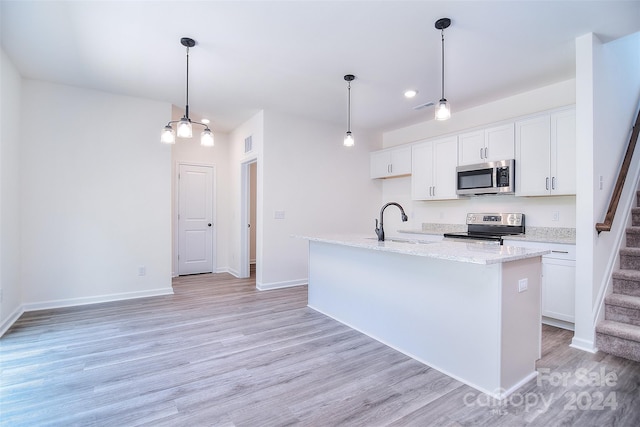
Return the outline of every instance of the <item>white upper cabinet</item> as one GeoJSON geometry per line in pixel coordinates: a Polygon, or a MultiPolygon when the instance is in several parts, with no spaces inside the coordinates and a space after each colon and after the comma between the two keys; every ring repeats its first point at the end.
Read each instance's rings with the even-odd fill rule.
{"type": "Polygon", "coordinates": [[[411,174],[411,146],[405,146],[398,148],[391,148],[370,153],[370,174],[371,178],[386,178],[411,174]]]}
{"type": "Polygon", "coordinates": [[[412,151],[412,169],[411,188],[413,200],[436,200],[457,199],[456,188],[456,173],[458,145],[456,136],[450,137],[414,144],[412,151]]]}
{"type": "Polygon", "coordinates": [[[514,123],[491,127],[475,131],[460,134],[458,138],[458,165],[466,165],[494,161],[512,159],[514,158],[514,123]]]}
{"type": "Polygon", "coordinates": [[[516,154],[516,196],[574,195],[576,191],[576,165],[575,161],[576,145],[575,108],[570,108],[540,115],[532,118],[517,121],[515,126],[516,154]]]}

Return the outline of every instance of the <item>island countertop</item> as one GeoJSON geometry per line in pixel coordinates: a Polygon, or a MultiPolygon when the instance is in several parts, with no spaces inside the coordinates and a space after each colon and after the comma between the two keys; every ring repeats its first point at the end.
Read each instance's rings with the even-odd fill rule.
{"type": "Polygon", "coordinates": [[[359,235],[324,235],[320,236],[296,236],[307,240],[386,252],[390,252],[430,258],[478,264],[497,264],[541,256],[549,253],[550,250],[525,248],[512,246],[503,246],[493,243],[462,242],[452,241],[431,242],[427,241],[396,239],[391,238],[380,242],[374,237],[359,235]]]}

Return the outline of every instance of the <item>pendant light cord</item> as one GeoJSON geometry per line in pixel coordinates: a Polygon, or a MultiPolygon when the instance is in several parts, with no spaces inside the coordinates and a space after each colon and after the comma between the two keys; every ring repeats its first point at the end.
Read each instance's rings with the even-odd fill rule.
{"type": "Polygon", "coordinates": [[[186,97],[185,116],[188,120],[189,118],[189,48],[187,45],[186,50],[186,97]]]}
{"type": "Polygon", "coordinates": [[[351,98],[350,93],[351,89],[350,84],[351,83],[349,80],[348,85],[348,131],[350,132],[350,124],[351,106],[351,98]]]}
{"type": "Polygon", "coordinates": [[[444,29],[441,30],[442,50],[442,94],[441,99],[444,99],[444,88],[445,82],[444,84],[445,76],[445,72],[444,74],[445,69],[444,60],[445,60],[444,47],[444,29]]]}

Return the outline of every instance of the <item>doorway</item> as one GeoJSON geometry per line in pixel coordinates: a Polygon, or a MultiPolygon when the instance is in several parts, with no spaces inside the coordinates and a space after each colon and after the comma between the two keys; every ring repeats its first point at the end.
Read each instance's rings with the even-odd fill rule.
{"type": "Polygon", "coordinates": [[[257,210],[258,188],[257,184],[258,166],[257,160],[254,159],[242,164],[242,190],[241,223],[240,221],[241,232],[240,277],[246,278],[250,276],[252,272],[256,272],[258,267],[258,261],[257,239],[258,231],[257,210]]]}
{"type": "Polygon", "coordinates": [[[214,263],[215,233],[213,192],[214,186],[214,172],[212,166],[187,164],[179,164],[178,175],[178,275],[209,273],[214,272],[214,263]]]}

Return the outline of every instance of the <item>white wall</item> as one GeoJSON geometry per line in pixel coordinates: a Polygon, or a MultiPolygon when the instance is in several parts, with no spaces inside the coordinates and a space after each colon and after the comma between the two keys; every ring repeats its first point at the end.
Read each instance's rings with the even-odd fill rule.
{"type": "MultiPolygon", "coordinates": [[[[258,159],[257,188],[257,286],[262,289],[305,284],[308,278],[308,243],[304,240],[293,238],[292,235],[310,235],[326,233],[373,233],[373,223],[380,205],[380,184],[369,179],[369,151],[380,146],[380,141],[369,135],[354,132],[357,138],[355,148],[345,148],[342,144],[344,129],[338,127],[272,111],[265,111],[231,133],[232,153],[231,191],[233,210],[233,233],[239,235],[240,193],[240,164],[252,158],[258,159]],[[255,154],[243,155],[244,139],[250,134],[253,138],[255,154]],[[275,211],[284,212],[284,219],[275,219],[275,211]]],[[[239,269],[239,239],[232,238],[232,267],[239,269]]]]}
{"type": "MultiPolygon", "coordinates": [[[[383,201],[397,201],[405,208],[410,220],[403,224],[396,213],[385,214],[385,230],[388,236],[397,235],[397,229],[420,229],[423,223],[464,224],[467,212],[524,212],[527,226],[546,227],[575,227],[575,196],[531,197],[500,196],[495,195],[444,201],[411,201],[411,177],[384,179],[383,186],[383,201]],[[553,221],[553,212],[559,212],[559,221],[553,221]]],[[[571,79],[566,81],[543,87],[470,109],[453,113],[451,119],[444,122],[439,122],[432,119],[426,122],[384,133],[383,138],[384,146],[388,147],[443,135],[456,133],[488,124],[499,122],[575,103],[575,80],[571,79]]]]}
{"type": "MultiPolygon", "coordinates": [[[[190,139],[177,138],[177,143],[171,146],[172,168],[171,172],[172,222],[173,229],[172,238],[172,275],[176,276],[178,272],[177,215],[177,164],[209,165],[214,167],[214,227],[215,233],[214,264],[215,272],[224,272],[229,271],[229,248],[228,244],[229,236],[228,232],[230,220],[229,215],[229,194],[227,180],[229,173],[229,135],[224,133],[216,132],[213,125],[215,147],[204,147],[200,145],[199,132],[194,132],[194,138],[190,139]]],[[[180,109],[173,107],[173,120],[179,120],[185,112],[180,109]]]]}
{"type": "Polygon", "coordinates": [[[594,331],[597,311],[613,267],[617,259],[617,250],[629,212],[624,206],[625,201],[633,201],[637,182],[628,182],[622,195],[621,202],[611,232],[596,233],[595,224],[603,221],[636,115],[640,96],[640,32],[603,45],[595,34],[586,34],[576,40],[577,60],[576,64],[577,88],[577,128],[580,145],[577,153],[578,167],[577,230],[576,316],[576,329],[572,345],[588,350],[594,350],[594,331]],[[599,189],[599,176],[603,177],[603,190],[599,189]]]}
{"type": "Polygon", "coordinates": [[[21,273],[24,303],[28,309],[76,304],[165,293],[171,293],[171,169],[170,148],[159,143],[159,130],[171,118],[171,106],[167,104],[30,80],[23,80],[20,179],[22,230],[21,273]],[[139,266],[146,266],[146,275],[138,276],[139,266]]]}
{"type": "Polygon", "coordinates": [[[379,184],[369,179],[370,166],[368,152],[379,145],[379,140],[370,135],[355,131],[356,145],[348,149],[342,145],[345,128],[329,125],[275,112],[265,112],[265,133],[263,163],[263,223],[258,232],[262,231],[263,245],[262,262],[264,266],[261,286],[265,287],[298,282],[306,283],[308,276],[308,242],[290,237],[294,235],[311,235],[327,233],[370,233],[373,237],[374,219],[380,206],[380,195],[379,184]],[[275,219],[275,211],[285,212],[285,219],[275,219]]]}
{"type": "Polygon", "coordinates": [[[21,314],[20,257],[20,201],[19,184],[20,180],[19,165],[21,93],[22,83],[20,75],[3,50],[0,49],[0,112],[0,295],[0,335],[21,314]]]}

